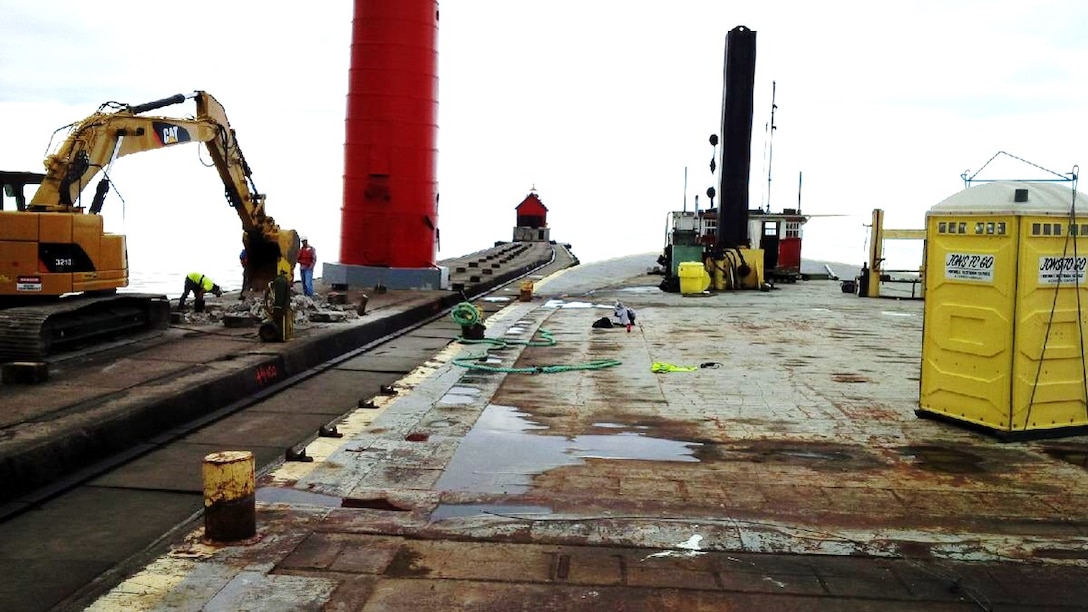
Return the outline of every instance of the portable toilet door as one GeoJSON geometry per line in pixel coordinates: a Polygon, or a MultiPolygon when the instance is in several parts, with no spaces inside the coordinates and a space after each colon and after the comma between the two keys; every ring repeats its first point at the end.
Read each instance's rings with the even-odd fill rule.
{"type": "MultiPolygon", "coordinates": [[[[1088,216],[1073,214],[1074,192],[1058,183],[995,182],[966,189],[938,204],[927,213],[926,269],[919,416],[936,416],[981,427],[1006,438],[1069,435],[1088,426],[1088,385],[1085,380],[1085,332],[1088,327],[1088,287],[1084,273],[1088,259],[1088,216]]],[[[1088,204],[1078,193],[1075,200],[1088,204]]]]}

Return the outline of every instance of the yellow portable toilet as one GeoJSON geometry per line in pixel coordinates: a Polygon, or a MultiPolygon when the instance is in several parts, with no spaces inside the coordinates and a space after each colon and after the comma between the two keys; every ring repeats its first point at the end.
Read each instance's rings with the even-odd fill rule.
{"type": "Polygon", "coordinates": [[[703,262],[681,262],[678,267],[678,274],[680,281],[680,293],[684,295],[701,294],[709,287],[711,280],[703,262]]]}
{"type": "Polygon", "coordinates": [[[1088,327],[1088,199],[1059,183],[995,182],[967,188],[936,205],[927,213],[925,296],[919,416],[935,416],[981,427],[1003,438],[1048,437],[1081,433],[1088,424],[1088,389],[1085,346],[1088,327]]]}

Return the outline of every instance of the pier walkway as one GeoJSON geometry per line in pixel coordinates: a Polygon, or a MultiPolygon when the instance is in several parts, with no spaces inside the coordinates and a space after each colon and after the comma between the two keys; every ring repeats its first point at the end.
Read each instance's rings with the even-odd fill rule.
{"type": "Polygon", "coordinates": [[[286,462],[257,480],[257,538],[232,545],[205,542],[199,517],[163,550],[151,551],[135,573],[90,604],[89,610],[369,610],[1041,610],[1088,609],[1088,442],[1084,437],[1005,444],[982,434],[916,417],[923,302],[866,299],[842,293],[837,281],[807,281],[770,290],[687,297],[657,291],[652,256],[580,265],[538,281],[532,302],[512,302],[487,320],[488,337],[506,344],[451,344],[394,384],[395,392],[375,409],[358,409],[337,424],[344,437],[317,440],[307,448],[311,463],[286,462]],[[618,300],[638,311],[634,330],[593,328],[618,300]],[[554,337],[553,347],[525,343],[554,337]]]}

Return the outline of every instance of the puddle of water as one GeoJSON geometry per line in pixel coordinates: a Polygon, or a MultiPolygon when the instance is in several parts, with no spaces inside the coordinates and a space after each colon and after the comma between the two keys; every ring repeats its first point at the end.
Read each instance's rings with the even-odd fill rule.
{"type": "Polygon", "coordinates": [[[356,508],[377,510],[399,512],[407,512],[411,511],[411,507],[401,506],[383,498],[368,499],[344,498],[341,503],[341,507],[348,508],[356,508]]]}
{"type": "Polygon", "coordinates": [[[466,386],[455,385],[448,390],[448,393],[451,393],[461,395],[476,395],[480,393],[480,389],[466,386]]]}
{"type": "Polygon", "coordinates": [[[437,404],[442,405],[465,405],[473,402],[480,393],[480,389],[467,386],[455,385],[448,390],[447,393],[438,400],[437,404]]]}
{"type": "Polygon", "coordinates": [[[293,505],[306,505],[324,507],[341,507],[344,498],[294,489],[271,487],[259,487],[255,492],[256,501],[266,503],[279,503],[293,505]]]}
{"type": "Polygon", "coordinates": [[[482,298],[482,301],[487,302],[509,302],[512,298],[508,297],[496,296],[486,297],[482,298]]]}
{"type": "Polygon", "coordinates": [[[411,508],[399,506],[383,498],[366,499],[356,498],[345,498],[295,489],[274,487],[259,487],[254,494],[257,502],[275,504],[304,505],[322,507],[332,507],[355,508],[403,512],[410,511],[411,508]]]}
{"type": "Polygon", "coordinates": [[[489,404],[477,420],[472,429],[466,437],[472,436],[480,431],[491,433],[505,433],[516,434],[534,430],[548,430],[547,426],[540,423],[533,422],[527,419],[526,414],[512,407],[493,404],[489,404]]]}
{"type": "Polygon", "coordinates": [[[552,515],[552,508],[544,506],[518,505],[461,504],[439,504],[430,516],[430,522],[437,522],[448,518],[487,515],[498,515],[502,516],[517,515],[552,515]]]}
{"type": "Polygon", "coordinates": [[[845,461],[852,458],[847,454],[839,452],[825,452],[808,450],[788,449],[780,449],[779,454],[805,459],[829,460],[834,461],[845,461]]]}
{"type": "Polygon", "coordinates": [[[437,404],[449,406],[450,405],[462,405],[469,404],[474,401],[475,396],[466,394],[447,393],[438,400],[437,404]]]}
{"type": "Polygon", "coordinates": [[[912,445],[899,449],[901,456],[911,461],[920,468],[934,471],[957,474],[975,474],[985,472],[983,459],[977,455],[963,450],[931,445],[912,445]]]}
{"type": "Polygon", "coordinates": [[[459,446],[453,458],[436,485],[437,490],[483,493],[520,493],[528,491],[533,477],[550,469],[581,464],[588,458],[620,460],[640,460],[698,462],[693,452],[702,444],[649,437],[638,432],[624,431],[608,435],[584,435],[569,437],[543,434],[547,426],[531,421],[528,415],[511,406],[489,405],[459,446]]]}
{"type": "Polygon", "coordinates": [[[599,305],[587,302],[567,302],[563,300],[555,299],[550,299],[544,305],[544,307],[549,308],[604,308],[611,309],[611,306],[599,305]]]}
{"type": "Polygon", "coordinates": [[[655,285],[651,286],[641,286],[623,287],[615,289],[616,292],[636,294],[655,295],[661,295],[661,289],[655,285]]]}
{"type": "Polygon", "coordinates": [[[1084,468],[1088,468],[1088,450],[1070,448],[1050,447],[1042,449],[1046,454],[1053,458],[1068,462],[1073,465],[1084,468]]]}
{"type": "Polygon", "coordinates": [[[606,422],[598,422],[591,425],[595,427],[610,429],[647,429],[647,426],[631,426],[623,424],[618,423],[606,422]]]}

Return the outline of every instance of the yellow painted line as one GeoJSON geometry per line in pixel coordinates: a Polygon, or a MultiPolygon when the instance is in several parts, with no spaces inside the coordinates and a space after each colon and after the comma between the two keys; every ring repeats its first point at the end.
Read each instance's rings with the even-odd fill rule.
{"type": "Polygon", "coordinates": [[[574,269],[573,267],[569,267],[561,270],[555,273],[551,274],[544,278],[534,283],[534,293],[536,293],[536,289],[547,285],[547,283],[555,279],[560,277],[565,274],[574,269]]]}
{"type": "Polygon", "coordinates": [[[124,581],[85,609],[89,612],[141,612],[157,609],[166,597],[186,579],[196,566],[196,562],[190,559],[167,557],[157,559],[140,572],[124,581]]]}

